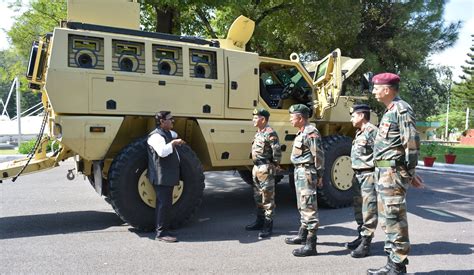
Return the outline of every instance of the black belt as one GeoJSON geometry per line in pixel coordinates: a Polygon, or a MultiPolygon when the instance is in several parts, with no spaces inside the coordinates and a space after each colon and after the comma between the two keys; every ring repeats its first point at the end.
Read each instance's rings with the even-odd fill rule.
{"type": "Polygon", "coordinates": [[[268,160],[255,160],[254,163],[254,165],[262,165],[268,164],[272,163],[268,160]]]}
{"type": "Polygon", "coordinates": [[[354,173],[358,175],[371,172],[374,172],[375,169],[373,168],[367,168],[363,169],[354,169],[354,173]]]}

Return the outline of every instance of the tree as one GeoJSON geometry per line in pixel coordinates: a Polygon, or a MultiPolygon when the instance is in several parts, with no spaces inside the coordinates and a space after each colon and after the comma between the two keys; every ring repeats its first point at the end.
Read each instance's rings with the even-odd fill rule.
{"type": "MultiPolygon", "coordinates": [[[[5,104],[12,84],[15,77],[19,77],[21,83],[20,85],[21,99],[20,101],[22,110],[25,110],[34,105],[40,102],[40,93],[25,92],[30,90],[27,89],[28,84],[26,79],[24,76],[25,67],[18,54],[13,50],[0,51],[0,97],[5,104]]],[[[14,90],[7,106],[7,112],[12,119],[16,114],[16,93],[14,90]]],[[[3,111],[3,106],[0,106],[0,112],[3,111]]]]}
{"type": "MultiPolygon", "coordinates": [[[[402,78],[401,93],[411,104],[415,105],[418,119],[423,119],[437,111],[433,106],[441,106],[445,101],[446,88],[437,79],[438,69],[431,69],[425,60],[428,56],[453,45],[457,38],[460,22],[446,25],[442,17],[446,1],[389,1],[367,0],[358,1],[336,0],[331,1],[297,0],[180,0],[143,0],[141,4],[141,23],[145,31],[159,31],[182,35],[194,35],[215,38],[224,38],[230,25],[237,16],[243,14],[256,22],[255,34],[247,45],[247,50],[257,52],[261,55],[287,59],[292,52],[300,52],[302,60],[317,60],[339,47],[344,55],[355,57],[363,57],[366,61],[358,71],[359,73],[388,71],[400,74],[402,78]],[[435,98],[427,103],[426,98],[435,98]]],[[[17,18],[17,23],[9,33],[13,43],[18,49],[21,56],[27,56],[31,42],[39,35],[50,31],[65,17],[66,9],[65,0],[52,1],[42,0],[33,0],[31,7],[25,14],[17,18]]],[[[347,88],[352,93],[359,88],[357,82],[347,88]]]]}
{"type": "MultiPolygon", "coordinates": [[[[32,42],[52,31],[56,27],[60,25],[61,21],[66,19],[66,0],[57,0],[53,1],[45,0],[35,0],[31,1],[28,9],[21,15],[15,18],[15,23],[7,33],[10,38],[12,43],[17,50],[19,55],[26,61],[30,51],[32,42]]],[[[12,8],[20,8],[22,4],[21,1],[16,1],[10,4],[12,8]]]]}
{"type": "MultiPolygon", "coordinates": [[[[465,110],[466,108],[470,108],[471,112],[474,110],[474,81],[473,77],[474,71],[474,43],[470,48],[471,53],[466,53],[469,59],[465,61],[466,65],[461,67],[463,72],[463,76],[460,76],[462,82],[456,83],[455,87],[453,88],[452,93],[455,103],[455,107],[465,110]]],[[[472,37],[474,42],[474,35],[470,35],[472,37]]]]}
{"type": "MultiPolygon", "coordinates": [[[[13,48],[0,52],[0,97],[5,101],[13,81],[15,77],[19,77],[21,83],[20,87],[22,92],[21,101],[22,111],[36,104],[40,101],[40,93],[29,93],[28,84],[25,75],[27,64],[32,43],[40,37],[53,30],[54,27],[59,25],[60,21],[66,19],[66,0],[60,0],[53,1],[43,0],[37,0],[31,2],[27,11],[15,19],[15,23],[7,33],[13,45],[13,48]]],[[[16,94],[13,94],[7,109],[11,117],[16,116],[16,106],[14,103],[16,99],[16,94]]],[[[22,7],[22,1],[14,1],[9,3],[10,8],[14,9],[18,9],[22,7]]]]}

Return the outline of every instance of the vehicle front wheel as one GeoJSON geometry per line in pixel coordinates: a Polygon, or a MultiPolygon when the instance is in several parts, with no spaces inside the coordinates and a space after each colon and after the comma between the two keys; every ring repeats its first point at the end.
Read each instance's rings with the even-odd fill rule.
{"type": "MultiPolygon", "coordinates": [[[[121,219],[137,229],[148,231],[154,230],[155,226],[155,216],[154,211],[156,200],[156,194],[153,187],[148,180],[147,176],[147,136],[134,141],[121,150],[121,151],[114,159],[110,168],[108,177],[110,189],[110,197],[111,203],[116,213],[121,219]]],[[[180,165],[181,177],[179,185],[175,186],[173,194],[173,206],[171,212],[171,227],[175,228],[180,226],[189,221],[199,207],[202,201],[204,186],[204,176],[202,166],[196,155],[189,146],[183,145],[175,148],[177,148],[180,158],[180,165]]]]}

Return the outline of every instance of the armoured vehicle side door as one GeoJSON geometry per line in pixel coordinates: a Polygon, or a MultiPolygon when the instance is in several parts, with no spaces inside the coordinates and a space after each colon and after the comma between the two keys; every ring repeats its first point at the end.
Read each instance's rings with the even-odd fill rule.
{"type": "Polygon", "coordinates": [[[258,54],[246,52],[227,50],[229,51],[225,51],[225,58],[228,81],[228,108],[252,109],[256,107],[258,96],[259,79],[258,60],[258,54]]]}
{"type": "Polygon", "coordinates": [[[363,59],[354,59],[341,56],[341,49],[337,49],[322,59],[316,62],[308,64],[306,67],[313,80],[313,97],[316,101],[314,103],[314,109],[317,118],[322,118],[326,110],[336,105],[342,89],[342,82],[354,72],[360,65],[363,61],[363,59]]]}

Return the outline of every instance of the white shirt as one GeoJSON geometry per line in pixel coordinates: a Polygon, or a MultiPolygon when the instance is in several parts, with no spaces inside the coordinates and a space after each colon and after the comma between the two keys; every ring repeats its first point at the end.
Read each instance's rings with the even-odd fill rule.
{"type": "MultiPolygon", "coordinates": [[[[148,145],[152,146],[152,147],[158,155],[158,156],[163,158],[166,157],[172,153],[173,153],[173,147],[171,143],[166,143],[165,139],[160,135],[160,134],[156,133],[149,137],[147,141],[148,145]]],[[[176,139],[178,137],[177,133],[171,130],[170,130],[172,138],[172,139],[176,139]]],[[[179,160],[179,155],[178,158],[179,160]]]]}

